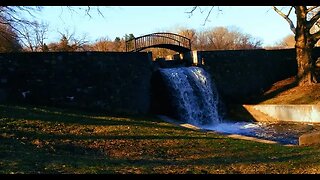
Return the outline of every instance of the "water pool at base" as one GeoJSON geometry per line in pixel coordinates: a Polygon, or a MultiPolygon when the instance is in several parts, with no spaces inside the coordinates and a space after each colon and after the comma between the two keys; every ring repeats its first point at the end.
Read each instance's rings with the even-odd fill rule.
{"type": "Polygon", "coordinates": [[[298,145],[299,141],[299,138],[302,134],[320,131],[320,124],[305,123],[297,122],[299,123],[291,122],[239,122],[224,120],[223,122],[211,125],[201,126],[200,128],[207,130],[210,130],[225,134],[236,134],[263,139],[275,141],[281,144],[289,144],[298,145]]]}

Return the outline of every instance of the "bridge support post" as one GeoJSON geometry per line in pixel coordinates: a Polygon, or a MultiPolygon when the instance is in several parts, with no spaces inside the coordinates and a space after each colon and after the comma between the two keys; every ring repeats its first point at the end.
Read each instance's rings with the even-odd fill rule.
{"type": "Polygon", "coordinates": [[[149,63],[150,62],[154,61],[152,59],[152,56],[153,58],[152,52],[149,51],[148,53],[147,51],[149,63]]]}
{"type": "Polygon", "coordinates": [[[195,65],[201,65],[203,64],[201,56],[199,52],[197,51],[188,51],[190,52],[183,53],[184,58],[183,58],[188,64],[195,65]]]}

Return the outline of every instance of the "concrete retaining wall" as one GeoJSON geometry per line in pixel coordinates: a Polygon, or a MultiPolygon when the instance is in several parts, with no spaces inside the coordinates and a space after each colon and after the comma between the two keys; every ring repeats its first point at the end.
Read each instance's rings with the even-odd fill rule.
{"type": "Polygon", "coordinates": [[[284,121],[299,122],[303,122],[320,123],[320,105],[244,105],[243,107],[253,116],[255,120],[260,121],[284,121]]]}

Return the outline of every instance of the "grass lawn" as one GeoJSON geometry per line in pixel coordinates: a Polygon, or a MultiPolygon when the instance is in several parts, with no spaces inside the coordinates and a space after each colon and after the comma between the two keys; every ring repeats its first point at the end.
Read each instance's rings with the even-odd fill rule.
{"type": "Polygon", "coordinates": [[[117,117],[94,113],[86,113],[79,111],[35,106],[9,105],[1,104],[0,109],[0,174],[13,174],[17,173],[30,174],[64,173],[79,174],[89,173],[114,174],[142,173],[146,174],[159,173],[164,174],[173,173],[177,174],[184,173],[190,174],[195,173],[199,174],[234,173],[282,173],[286,174],[299,173],[320,173],[320,146],[305,147],[301,146],[284,146],[277,144],[267,144],[250,141],[229,138],[225,136],[209,132],[196,131],[172,125],[152,116],[136,117],[117,117]]]}

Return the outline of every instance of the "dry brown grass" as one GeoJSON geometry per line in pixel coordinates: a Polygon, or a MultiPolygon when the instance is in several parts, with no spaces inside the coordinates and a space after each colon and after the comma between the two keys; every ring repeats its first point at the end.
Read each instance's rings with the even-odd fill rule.
{"type": "Polygon", "coordinates": [[[294,77],[290,77],[290,78],[277,82],[267,91],[263,94],[263,96],[257,99],[261,99],[260,104],[320,104],[320,83],[311,85],[299,86],[298,87],[295,83],[295,79],[294,77]]]}

